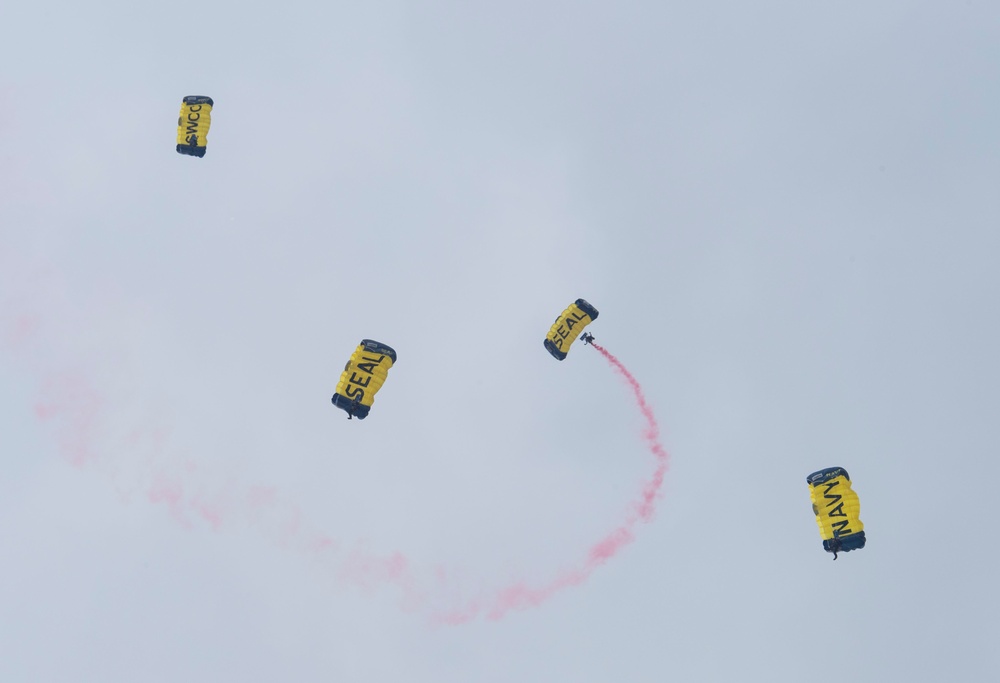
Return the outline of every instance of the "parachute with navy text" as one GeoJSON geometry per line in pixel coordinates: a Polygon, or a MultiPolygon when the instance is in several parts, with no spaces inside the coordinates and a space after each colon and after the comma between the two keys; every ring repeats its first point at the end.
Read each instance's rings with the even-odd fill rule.
{"type": "Polygon", "coordinates": [[[365,419],[368,415],[376,394],[384,384],[389,370],[396,361],[396,353],[391,347],[376,341],[364,339],[355,350],[342,373],[331,400],[333,405],[347,412],[349,418],[365,419]]]}
{"type": "Polygon", "coordinates": [[[203,158],[207,148],[207,136],[211,123],[211,113],[214,103],[211,97],[205,96],[187,96],[183,98],[178,122],[176,151],[181,154],[203,158]]]}
{"type": "Polygon", "coordinates": [[[850,477],[843,467],[831,467],[812,473],[807,478],[813,508],[825,551],[833,553],[836,560],[838,552],[845,552],[863,548],[866,543],[864,526],[859,517],[860,509],[859,497],[852,487],[850,477]]]}
{"type": "Polygon", "coordinates": [[[557,317],[545,338],[544,345],[551,355],[559,360],[564,360],[567,356],[569,349],[573,342],[587,325],[598,317],[598,310],[583,299],[577,299],[557,317]]]}

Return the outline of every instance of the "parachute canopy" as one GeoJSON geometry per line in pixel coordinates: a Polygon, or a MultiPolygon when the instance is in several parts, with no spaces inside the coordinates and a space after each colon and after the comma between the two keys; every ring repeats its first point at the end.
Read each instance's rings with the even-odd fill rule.
{"type": "Polygon", "coordinates": [[[544,343],[545,348],[558,360],[565,359],[571,345],[585,327],[598,317],[598,311],[584,299],[578,299],[558,316],[546,336],[544,343]]]}
{"type": "Polygon", "coordinates": [[[813,509],[825,550],[834,554],[835,560],[838,552],[843,552],[864,548],[866,541],[864,527],[859,517],[860,507],[858,495],[853,491],[850,478],[846,470],[840,467],[831,467],[812,473],[807,477],[813,509]]]}
{"type": "Polygon", "coordinates": [[[211,97],[204,96],[185,96],[182,102],[178,124],[176,152],[197,157],[202,157],[206,154],[207,136],[211,123],[211,113],[214,103],[211,97]]]}
{"type": "Polygon", "coordinates": [[[333,405],[347,412],[349,419],[354,416],[363,419],[368,415],[376,394],[386,380],[388,371],[396,361],[396,353],[390,346],[364,338],[356,349],[345,367],[331,400],[333,405]]]}

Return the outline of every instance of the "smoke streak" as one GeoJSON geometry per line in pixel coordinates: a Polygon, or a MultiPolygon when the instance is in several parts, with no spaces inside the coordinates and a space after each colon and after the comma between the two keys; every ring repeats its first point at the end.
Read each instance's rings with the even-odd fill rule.
{"type": "MultiPolygon", "coordinates": [[[[170,518],[185,529],[203,525],[217,532],[239,525],[251,527],[276,546],[299,553],[339,583],[366,590],[388,586],[398,590],[401,609],[426,613],[435,624],[461,624],[480,618],[498,620],[513,611],[539,606],[561,591],[584,583],[595,571],[634,541],[638,524],[652,521],[670,459],[660,440],[659,425],[638,381],[616,357],[598,344],[592,344],[627,385],[644,422],[642,436],[654,460],[654,470],[628,508],[622,521],[584,550],[574,566],[558,571],[552,578],[534,584],[520,579],[473,599],[459,597],[460,581],[437,566],[422,571],[400,552],[375,553],[362,541],[348,543],[332,538],[305,518],[299,505],[268,485],[229,480],[212,484],[199,467],[167,444],[170,425],[124,409],[122,402],[110,388],[107,373],[94,372],[90,358],[60,330],[74,327],[68,322],[75,311],[89,319],[114,321],[123,317],[118,310],[104,310],[108,303],[72,301],[71,291],[51,269],[18,268],[3,268],[4,292],[21,294],[0,300],[0,344],[39,380],[40,395],[34,406],[36,417],[55,433],[59,454],[74,468],[100,471],[110,478],[126,501],[135,493],[153,505],[162,506],[170,518]]],[[[0,266],[18,261],[0,251],[0,266]]]]}
{"type": "Polygon", "coordinates": [[[188,530],[203,525],[215,531],[247,526],[278,547],[298,552],[340,583],[370,590],[374,585],[398,587],[401,608],[412,612],[426,602],[408,560],[399,553],[376,553],[361,543],[351,545],[336,541],[304,518],[299,506],[269,485],[238,481],[217,472],[205,472],[168,441],[172,429],[163,416],[152,417],[140,406],[125,403],[108,385],[129,385],[121,380],[129,374],[127,349],[121,348],[120,335],[102,329],[102,323],[129,319],[129,311],[120,311],[121,301],[83,295],[69,286],[55,267],[38,263],[0,241],[0,352],[16,360],[14,365],[37,384],[38,397],[33,401],[34,417],[53,435],[58,455],[74,468],[106,474],[124,503],[137,498],[164,509],[175,523],[188,530]],[[107,342],[107,353],[113,357],[115,371],[101,373],[96,359],[69,330],[85,330],[107,342]]]}
{"type": "Polygon", "coordinates": [[[624,379],[632,391],[634,400],[645,421],[643,436],[649,450],[655,458],[655,468],[649,480],[643,485],[638,498],[624,521],[593,545],[578,568],[564,571],[540,586],[530,586],[524,582],[515,582],[501,589],[491,599],[471,601],[461,608],[436,614],[434,620],[444,624],[460,624],[470,621],[483,614],[490,620],[502,619],[510,611],[538,606],[563,589],[581,584],[599,567],[612,558],[623,548],[633,542],[637,523],[652,521],[661,492],[662,484],[669,465],[669,454],[660,442],[660,430],[655,416],[639,383],[618,358],[596,343],[591,344],[606,359],[616,373],[624,379]]]}
{"type": "Polygon", "coordinates": [[[604,348],[596,343],[591,345],[602,354],[619,374],[626,380],[633,392],[634,398],[646,421],[646,428],[643,433],[649,449],[656,459],[657,466],[652,476],[643,489],[641,500],[638,506],[637,512],[642,521],[649,521],[654,514],[656,502],[659,497],[664,477],[669,466],[669,455],[659,440],[660,432],[656,418],[646,399],[640,384],[618,359],[604,348]]]}

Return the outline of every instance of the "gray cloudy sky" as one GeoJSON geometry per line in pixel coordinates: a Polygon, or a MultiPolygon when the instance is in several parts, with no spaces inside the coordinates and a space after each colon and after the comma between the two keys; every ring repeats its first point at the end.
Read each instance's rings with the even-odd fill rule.
{"type": "Polygon", "coordinates": [[[988,681],[1000,635],[990,482],[998,478],[1000,173],[1000,6],[992,2],[317,2],[168,4],[39,0],[5,5],[0,35],[0,529],[0,679],[7,681],[426,681],[436,683],[664,681],[988,681]],[[433,615],[474,605],[519,580],[536,587],[581,568],[592,545],[623,524],[655,466],[627,388],[595,351],[578,346],[559,364],[540,345],[553,316],[579,296],[602,311],[591,331],[641,380],[672,458],[655,518],[590,578],[532,607],[443,627],[433,615]],[[859,493],[870,546],[833,562],[822,551],[803,477],[831,464],[847,467],[859,493]],[[345,360],[364,336],[392,344],[400,356],[367,421],[348,421],[328,401],[345,360]],[[216,99],[207,157],[198,161],[173,152],[177,109],[188,93],[216,99]]]}

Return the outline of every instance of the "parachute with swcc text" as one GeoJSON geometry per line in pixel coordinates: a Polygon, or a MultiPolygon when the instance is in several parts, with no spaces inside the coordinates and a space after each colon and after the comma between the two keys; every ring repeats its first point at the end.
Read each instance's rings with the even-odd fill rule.
{"type": "Polygon", "coordinates": [[[544,345],[551,355],[559,360],[564,360],[567,356],[570,346],[588,324],[598,317],[598,311],[584,299],[577,299],[557,317],[545,338],[544,345]]]}
{"type": "Polygon", "coordinates": [[[331,400],[333,405],[347,412],[349,418],[366,419],[374,401],[375,394],[380,390],[387,378],[388,371],[396,361],[396,352],[389,346],[373,340],[363,339],[345,366],[331,400]]]}
{"type": "Polygon", "coordinates": [[[858,494],[853,490],[850,478],[846,470],[841,467],[831,467],[812,473],[807,478],[813,508],[825,551],[833,553],[836,560],[838,552],[847,552],[865,547],[866,541],[864,526],[860,519],[860,506],[858,494]]]}
{"type": "Polygon", "coordinates": [[[211,113],[214,103],[211,97],[205,96],[187,96],[183,98],[178,122],[176,151],[181,154],[199,157],[204,157],[207,147],[207,137],[211,123],[211,113]]]}

